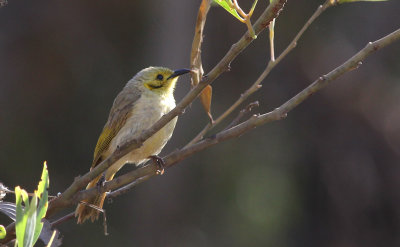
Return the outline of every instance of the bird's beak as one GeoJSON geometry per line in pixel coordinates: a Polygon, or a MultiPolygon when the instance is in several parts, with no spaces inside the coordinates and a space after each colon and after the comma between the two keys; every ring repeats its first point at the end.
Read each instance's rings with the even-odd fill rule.
{"type": "Polygon", "coordinates": [[[191,72],[191,70],[187,69],[177,69],[179,70],[175,70],[172,75],[170,75],[167,79],[167,80],[170,79],[174,78],[187,73],[191,72]]]}

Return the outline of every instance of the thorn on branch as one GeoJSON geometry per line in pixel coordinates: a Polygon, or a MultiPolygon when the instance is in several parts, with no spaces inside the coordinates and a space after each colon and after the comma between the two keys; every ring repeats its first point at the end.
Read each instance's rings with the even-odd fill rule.
{"type": "Polygon", "coordinates": [[[286,118],[288,114],[286,113],[282,113],[284,114],[280,114],[280,119],[282,119],[286,118]]]}
{"type": "Polygon", "coordinates": [[[287,117],[287,111],[286,113],[284,109],[281,110],[281,107],[277,107],[279,108],[275,108],[271,113],[272,113],[274,117],[272,118],[276,120],[281,120],[287,117]]]}
{"type": "MultiPolygon", "coordinates": [[[[253,120],[258,118],[260,115],[260,113],[256,113],[258,114],[253,114],[249,119],[249,120],[253,120]]],[[[255,125],[254,128],[256,127],[255,125]]]]}
{"type": "Polygon", "coordinates": [[[376,51],[380,48],[378,44],[374,44],[374,42],[368,42],[366,46],[367,47],[371,47],[372,45],[372,50],[375,51],[376,51]]]}
{"type": "Polygon", "coordinates": [[[251,111],[253,109],[251,108],[257,107],[259,106],[259,102],[257,101],[250,103],[246,108],[241,110],[241,112],[246,113],[251,111]]]}
{"type": "Polygon", "coordinates": [[[353,66],[348,70],[351,71],[357,69],[362,65],[362,61],[357,62],[354,66],[353,66]]]}
{"type": "Polygon", "coordinates": [[[249,104],[243,109],[241,110],[237,116],[225,129],[225,130],[233,127],[239,124],[241,119],[247,114],[252,111],[253,108],[259,106],[259,102],[257,101],[256,101],[249,104]]]}

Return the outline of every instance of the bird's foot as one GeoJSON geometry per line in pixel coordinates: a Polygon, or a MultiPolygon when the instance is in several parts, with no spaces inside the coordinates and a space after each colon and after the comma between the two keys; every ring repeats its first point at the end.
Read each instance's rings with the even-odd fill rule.
{"type": "Polygon", "coordinates": [[[165,171],[166,170],[164,168],[165,164],[162,158],[156,155],[153,155],[148,157],[153,160],[158,166],[158,168],[156,172],[159,175],[163,175],[165,171]]]}

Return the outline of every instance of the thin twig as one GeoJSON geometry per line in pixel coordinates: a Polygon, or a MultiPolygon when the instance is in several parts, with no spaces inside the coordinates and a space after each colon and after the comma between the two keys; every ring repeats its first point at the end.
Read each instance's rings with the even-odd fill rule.
{"type": "Polygon", "coordinates": [[[249,104],[243,109],[241,110],[237,116],[225,129],[228,129],[239,124],[241,119],[247,114],[251,112],[254,107],[258,107],[260,102],[256,101],[249,104]]]}
{"type": "Polygon", "coordinates": [[[206,133],[212,129],[224,120],[228,116],[250,96],[260,88],[261,88],[261,83],[268,75],[273,68],[292,50],[296,47],[298,41],[303,34],[315,19],[323,12],[329,7],[333,6],[331,0],[327,0],[322,6],[321,4],[308,20],[295,37],[290,43],[287,47],[279,56],[276,60],[270,60],[265,69],[255,82],[238,98],[234,104],[233,104],[222,114],[212,123],[208,123],[203,129],[203,130],[198,133],[185,147],[192,145],[202,139],[206,133]]]}
{"type": "Polygon", "coordinates": [[[139,178],[131,183],[128,184],[111,192],[108,192],[107,194],[107,198],[111,198],[110,199],[121,195],[127,192],[138,184],[147,180],[152,177],[148,175],[146,176],[142,176],[144,177],[139,178]]]}
{"type": "Polygon", "coordinates": [[[207,14],[209,10],[211,2],[210,0],[202,0],[198,13],[195,29],[195,32],[193,40],[190,60],[191,64],[192,84],[191,82],[192,87],[197,86],[200,81],[202,77],[204,72],[202,67],[201,54],[201,46],[203,39],[203,33],[204,27],[206,20],[207,14]]]}
{"type": "MultiPolygon", "coordinates": [[[[233,6],[234,8],[243,19],[245,19],[247,15],[241,8],[237,2],[237,0],[232,0],[233,6]]],[[[244,23],[244,20],[243,21],[244,23]]]]}
{"type": "MultiPolygon", "coordinates": [[[[274,110],[270,112],[260,115],[254,115],[249,119],[244,122],[229,129],[223,131],[209,138],[204,139],[192,145],[173,152],[163,158],[166,168],[173,166],[182,160],[196,153],[219,143],[239,136],[257,127],[267,123],[280,120],[286,117],[287,113],[303,102],[312,95],[326,86],[335,79],[359,66],[360,62],[374,52],[390,44],[400,40],[400,28],[394,32],[374,42],[371,42],[364,48],[344,63],[325,75],[320,77],[309,86],[299,93],[274,110]]],[[[73,199],[73,203],[95,196],[96,194],[115,189],[130,183],[145,176],[155,176],[155,171],[159,168],[154,162],[150,162],[149,164],[114,179],[106,183],[100,190],[96,188],[78,192],[73,199]]],[[[139,180],[137,184],[143,181],[139,180]]]]}
{"type": "MultiPolygon", "coordinates": [[[[84,188],[87,184],[121,158],[128,153],[138,148],[149,138],[162,128],[170,121],[177,116],[182,114],[187,106],[201,93],[204,88],[226,71],[232,61],[253,41],[248,32],[246,32],[237,43],[236,42],[227,53],[213,69],[204,77],[202,79],[199,84],[188,93],[175,108],[165,115],[151,127],[145,131],[137,138],[129,140],[118,148],[116,151],[89,172],[77,179],[58,197],[50,201],[47,216],[48,217],[60,210],[71,205],[71,198],[80,190],[84,188]]],[[[276,18],[279,14],[287,0],[274,0],[266,9],[256,22],[253,27],[256,33],[257,34],[264,30],[274,18],[276,18]]]]}
{"type": "Polygon", "coordinates": [[[75,212],[72,212],[52,222],[51,225],[52,228],[58,225],[71,219],[75,218],[75,212]]]}
{"type": "MultiPolygon", "coordinates": [[[[400,40],[400,28],[392,33],[374,42],[371,42],[364,48],[351,58],[341,65],[327,74],[319,78],[309,86],[292,98],[274,110],[268,113],[260,115],[254,115],[246,121],[229,129],[225,130],[210,138],[205,139],[193,145],[174,152],[164,158],[165,166],[169,167],[197,152],[212,146],[218,143],[241,135],[256,127],[270,122],[279,120],[286,117],[287,113],[303,102],[313,94],[317,92],[326,86],[332,81],[336,79],[343,74],[353,70],[359,66],[364,59],[374,52],[390,44],[400,40]]],[[[72,205],[84,199],[92,197],[100,193],[119,188],[136,180],[146,176],[155,176],[158,166],[153,162],[148,165],[114,179],[104,185],[101,189],[95,188],[78,192],[67,200],[67,203],[58,205],[72,205]]],[[[7,234],[7,238],[2,240],[1,243],[11,241],[7,234]]],[[[6,227],[12,231],[13,223],[6,227]]],[[[209,83],[203,81],[198,85],[209,83]]],[[[232,56],[232,60],[237,54],[237,53],[232,56]]],[[[139,183],[144,180],[139,180],[139,183]]],[[[89,177],[88,173],[86,176],[89,177]]]]}
{"type": "Polygon", "coordinates": [[[270,54],[270,59],[273,63],[275,60],[275,56],[274,39],[274,32],[275,22],[275,18],[271,23],[269,27],[270,33],[269,32],[270,54]]]}
{"type": "Polygon", "coordinates": [[[237,2],[237,0],[232,0],[232,5],[231,7],[235,9],[238,14],[241,18],[240,21],[246,24],[249,33],[251,38],[253,38],[254,39],[258,37],[256,36],[252,25],[250,20],[254,10],[255,5],[257,2],[257,0],[255,0],[251,9],[247,15],[241,8],[237,2]]]}

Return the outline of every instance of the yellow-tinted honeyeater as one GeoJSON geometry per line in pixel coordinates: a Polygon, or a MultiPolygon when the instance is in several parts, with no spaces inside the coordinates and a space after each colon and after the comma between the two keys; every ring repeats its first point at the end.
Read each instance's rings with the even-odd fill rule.
{"type": "MultiPolygon", "coordinates": [[[[173,96],[175,85],[180,75],[190,72],[190,70],[184,69],[174,71],[163,67],[150,67],[140,71],[130,80],[116,98],[110,111],[107,123],[105,125],[96,145],[91,169],[95,167],[109,156],[121,145],[125,143],[128,139],[139,137],[142,132],[150,127],[164,115],[175,107],[175,100],[173,96]]],[[[107,169],[104,174],[99,176],[88,184],[87,189],[95,187],[98,183],[102,176],[108,181],[112,180],[118,170],[127,163],[132,163],[139,165],[147,160],[151,156],[159,154],[172,135],[177,120],[177,116],[155,134],[144,142],[141,147],[132,151],[124,156],[107,169]]],[[[90,218],[93,221],[97,219],[99,214],[98,210],[87,205],[93,205],[102,208],[106,194],[103,193],[78,205],[75,214],[78,218],[77,222],[82,223],[90,218]]]]}

